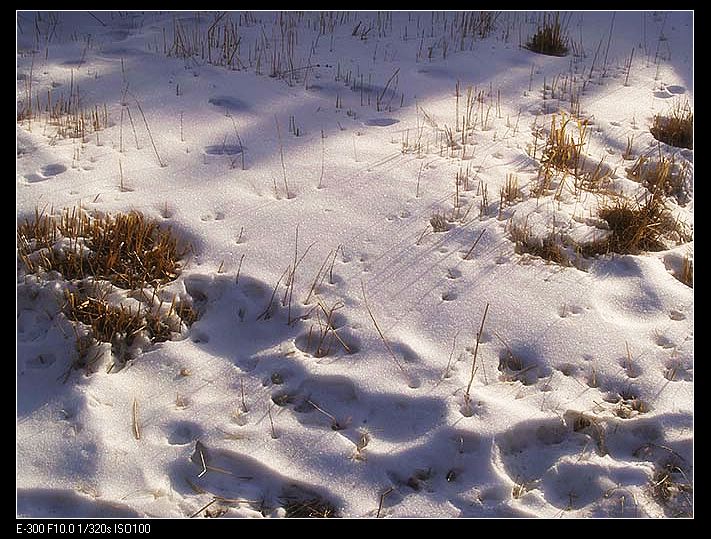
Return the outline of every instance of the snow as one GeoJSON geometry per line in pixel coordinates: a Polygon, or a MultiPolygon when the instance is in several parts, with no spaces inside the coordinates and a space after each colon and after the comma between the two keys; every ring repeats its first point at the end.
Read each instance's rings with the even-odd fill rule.
{"type": "Polygon", "coordinates": [[[107,373],[111,348],[106,344],[94,370],[70,370],[77,336],[59,306],[62,281],[27,274],[19,259],[17,293],[17,514],[21,516],[222,517],[283,516],[288,499],[325,499],[341,517],[660,517],[692,514],[691,491],[666,500],[654,495],[661,469],[676,467],[668,482],[693,478],[693,289],[678,281],[686,257],[693,259],[693,241],[638,255],[606,254],[565,267],[516,251],[509,232],[513,223],[528,227],[537,238],[554,231],[577,242],[603,235],[595,211],[604,195],[562,187],[559,195],[534,196],[542,142],[533,158],[534,129],[550,129],[552,114],[570,110],[570,88],[576,86],[590,138],[583,151],[594,169],[603,157],[610,190],[637,196],[644,189],[625,172],[635,161],[623,158],[630,136],[632,159],[661,152],[688,168],[688,202],[668,200],[677,219],[693,227],[693,151],[658,144],[649,131],[654,114],[664,114],[680,98],[693,105],[692,12],[579,12],[564,15],[577,54],[542,56],[519,46],[536,29],[537,13],[500,12],[491,36],[461,39],[454,13],[229,13],[214,25],[221,29],[229,19],[242,40],[233,66],[213,65],[201,56],[166,55],[178,24],[189,37],[197,26],[205,36],[219,13],[17,12],[17,90],[18,112],[25,103],[28,83],[42,103],[77,91],[86,110],[107,110],[108,126],[81,139],[61,136],[45,118],[17,121],[17,223],[39,208],[51,212],[80,205],[89,212],[139,211],[173,229],[190,249],[179,277],[162,291],[194,302],[202,317],[173,340],[144,347],[124,368],[107,373]],[[476,127],[463,145],[461,127],[469,86],[475,97],[476,127]],[[333,330],[340,339],[318,354],[315,342],[331,307],[333,330]],[[522,196],[500,208],[499,191],[514,174],[522,196]],[[465,397],[479,328],[488,303],[470,396],[465,397]],[[295,256],[303,257],[295,274],[290,310],[282,301],[295,256]],[[436,213],[454,217],[447,232],[433,232],[429,218],[436,213]],[[266,308],[278,280],[271,316],[257,318],[266,308]],[[454,134],[455,149],[444,147],[447,128],[454,134]],[[276,57],[280,64],[281,76],[269,76],[276,57]]]}

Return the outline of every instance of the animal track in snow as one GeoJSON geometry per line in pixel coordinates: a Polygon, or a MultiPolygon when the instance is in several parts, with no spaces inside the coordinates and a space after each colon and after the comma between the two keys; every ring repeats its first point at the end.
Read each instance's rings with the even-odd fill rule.
{"type": "Polygon", "coordinates": [[[519,350],[514,345],[514,349],[503,348],[499,354],[499,362],[498,369],[500,373],[499,378],[503,382],[519,381],[524,385],[532,385],[536,383],[538,379],[547,376],[542,371],[537,362],[530,351],[523,349],[519,350]]]}
{"type": "Polygon", "coordinates": [[[559,308],[559,313],[558,313],[561,318],[565,318],[582,314],[584,312],[584,308],[580,306],[576,305],[564,305],[559,308]]]}
{"type": "Polygon", "coordinates": [[[214,96],[216,97],[211,97],[208,101],[210,104],[222,110],[222,111],[226,110],[230,112],[243,111],[248,110],[248,105],[243,101],[237,98],[229,96],[214,96]]]}
{"type": "Polygon", "coordinates": [[[565,363],[558,366],[557,370],[561,372],[564,376],[569,377],[573,377],[577,374],[578,370],[577,366],[571,363],[565,363]]]}
{"type": "Polygon", "coordinates": [[[672,309],[669,314],[670,319],[674,320],[675,321],[681,321],[686,319],[686,315],[681,311],[674,309],[672,309]]]}
{"type": "Polygon", "coordinates": [[[224,155],[231,156],[240,154],[244,150],[241,146],[237,144],[217,144],[215,145],[209,145],[204,147],[205,154],[210,155],[215,155],[220,156],[224,155]]]}
{"type": "Polygon", "coordinates": [[[217,212],[208,212],[201,215],[201,220],[205,222],[216,220],[214,221],[224,220],[225,216],[224,212],[219,211],[215,211],[217,212]]]}
{"type": "Polygon", "coordinates": [[[399,120],[390,118],[375,118],[373,119],[369,119],[364,121],[364,125],[368,126],[372,126],[383,127],[389,126],[399,122],[399,120]]]}
{"type": "Polygon", "coordinates": [[[455,268],[449,268],[446,273],[445,276],[447,279],[454,280],[461,278],[462,274],[463,273],[459,270],[455,268]]]}
{"type": "Polygon", "coordinates": [[[55,363],[56,359],[55,355],[52,353],[42,353],[26,361],[25,365],[30,368],[37,369],[46,369],[50,367],[55,363]]]}
{"type": "Polygon", "coordinates": [[[564,423],[557,419],[533,421],[524,421],[508,429],[496,437],[494,443],[496,455],[495,459],[503,469],[504,472],[516,482],[524,481],[531,482],[538,479],[566,453],[578,454],[584,445],[585,440],[569,436],[569,432],[564,423]],[[535,453],[538,458],[530,459],[526,456],[535,453]]]}
{"type": "Polygon", "coordinates": [[[676,345],[673,339],[667,336],[660,333],[656,333],[654,338],[654,342],[660,347],[666,349],[673,349],[676,345]]]}
{"type": "Polygon", "coordinates": [[[445,292],[443,292],[441,297],[442,301],[448,302],[457,299],[457,294],[455,290],[449,290],[445,292]]]}
{"type": "Polygon", "coordinates": [[[41,168],[41,174],[46,177],[54,176],[62,173],[67,170],[67,166],[57,163],[53,164],[48,164],[41,168]]]}
{"type": "Polygon", "coordinates": [[[44,312],[31,308],[25,309],[18,309],[17,322],[17,337],[18,341],[25,342],[42,340],[46,335],[51,323],[49,316],[44,312]]]}
{"type": "Polygon", "coordinates": [[[663,374],[666,379],[675,382],[682,381],[689,382],[693,381],[693,376],[691,372],[692,368],[686,365],[682,364],[682,362],[673,358],[666,361],[663,374]]]}
{"type": "Polygon", "coordinates": [[[195,423],[188,421],[177,421],[167,425],[168,432],[167,437],[168,443],[171,445],[183,445],[193,443],[199,439],[202,434],[202,429],[195,423]]]}
{"type": "Polygon", "coordinates": [[[253,370],[259,362],[263,352],[290,341],[298,330],[286,324],[286,309],[282,307],[279,293],[272,298],[271,293],[273,286],[243,274],[239,278],[238,284],[234,275],[224,274],[191,274],[184,279],[185,293],[192,298],[193,308],[200,314],[199,319],[191,326],[191,336],[201,342],[200,346],[214,355],[227,358],[244,371],[248,372],[253,370]],[[244,335],[249,335],[249,339],[245,339],[244,335]]]}
{"type": "Polygon", "coordinates": [[[24,176],[26,182],[29,183],[36,183],[45,181],[50,178],[48,178],[44,176],[39,174],[32,173],[24,176]]]}
{"type": "MultiPolygon", "coordinates": [[[[307,378],[294,389],[286,388],[281,394],[297,414],[297,418],[301,423],[310,424],[327,425],[333,430],[343,430],[349,426],[352,408],[358,405],[359,397],[359,392],[354,384],[349,379],[339,376],[320,376],[307,378]]],[[[279,394],[275,398],[279,400],[279,394]]]]}
{"type": "MultiPolygon", "coordinates": [[[[175,462],[170,475],[173,490],[185,495],[192,495],[197,488],[217,498],[224,500],[246,500],[241,504],[252,508],[256,512],[266,508],[282,508],[290,502],[299,501],[321,500],[336,508],[343,505],[340,499],[323,487],[307,484],[283,475],[275,469],[255,458],[229,450],[208,447],[198,440],[188,456],[175,462]]],[[[225,511],[234,506],[227,505],[225,511]]],[[[205,504],[200,503],[195,509],[205,504]]]]}

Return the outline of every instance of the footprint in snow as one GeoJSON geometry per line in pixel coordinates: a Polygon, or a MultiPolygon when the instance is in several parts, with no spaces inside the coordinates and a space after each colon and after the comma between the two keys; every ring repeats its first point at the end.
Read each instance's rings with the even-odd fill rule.
{"type": "Polygon", "coordinates": [[[39,174],[32,173],[24,176],[25,181],[28,183],[36,183],[40,182],[45,181],[50,178],[48,178],[39,174]]]}
{"type": "Polygon", "coordinates": [[[110,38],[111,41],[116,42],[126,40],[130,34],[129,30],[121,28],[117,28],[106,32],[105,36],[110,38]]]}
{"type": "Polygon", "coordinates": [[[198,424],[188,421],[177,421],[167,425],[167,440],[170,445],[183,445],[195,442],[201,437],[202,431],[198,424]]]}
{"type": "Polygon", "coordinates": [[[629,358],[625,357],[619,359],[618,363],[624,370],[628,378],[637,378],[642,374],[642,370],[638,362],[634,362],[634,358],[631,362],[629,358]]]}
{"type": "Polygon", "coordinates": [[[208,212],[202,215],[201,214],[201,219],[203,222],[224,220],[225,216],[226,215],[222,212],[218,211],[213,213],[212,212],[208,212]]]}
{"type": "Polygon", "coordinates": [[[584,308],[578,305],[573,305],[571,306],[567,305],[563,305],[559,310],[559,316],[562,318],[566,318],[572,316],[579,316],[584,312],[584,308]]]}
{"type": "MultiPolygon", "coordinates": [[[[193,496],[197,489],[217,498],[243,500],[240,504],[258,511],[266,507],[277,508],[282,516],[309,516],[308,510],[327,510],[333,516],[337,516],[338,508],[345,505],[340,498],[326,488],[301,482],[281,473],[278,469],[256,458],[232,451],[208,446],[197,440],[190,459],[181,458],[174,462],[169,473],[172,487],[177,492],[193,496]]],[[[197,514],[208,515],[208,509],[204,506],[197,514]]]]}
{"type": "Polygon", "coordinates": [[[668,99],[673,97],[673,95],[665,90],[658,90],[653,93],[654,97],[662,99],[668,99]]]}
{"type": "Polygon", "coordinates": [[[670,319],[676,321],[681,321],[686,319],[686,315],[682,312],[678,310],[674,309],[672,309],[669,314],[670,319]]]}
{"type": "Polygon", "coordinates": [[[375,118],[369,119],[364,121],[364,125],[368,126],[383,127],[389,126],[399,122],[399,120],[391,118],[375,118]]]}
{"type": "Polygon", "coordinates": [[[455,290],[451,290],[444,292],[441,296],[442,301],[448,302],[451,301],[455,300],[457,298],[457,294],[455,290]]]}
{"type": "Polygon", "coordinates": [[[44,166],[41,170],[41,174],[46,177],[49,177],[61,174],[67,170],[66,166],[56,163],[54,164],[49,164],[44,166]]]}
{"type": "Polygon", "coordinates": [[[452,268],[448,269],[445,275],[446,279],[454,280],[458,279],[462,276],[462,272],[459,270],[455,268],[452,268]]]}
{"type": "Polygon", "coordinates": [[[210,155],[220,155],[218,156],[226,155],[231,156],[240,154],[243,150],[241,146],[237,144],[217,144],[215,145],[209,145],[204,147],[205,154],[210,155]]]}
{"type": "Polygon", "coordinates": [[[229,96],[216,96],[210,98],[207,102],[223,111],[233,112],[240,111],[244,111],[248,109],[247,103],[237,98],[229,96]]]}
{"type": "Polygon", "coordinates": [[[26,361],[26,367],[34,369],[46,369],[50,367],[55,363],[56,359],[55,355],[51,353],[44,353],[36,356],[26,361]]]}

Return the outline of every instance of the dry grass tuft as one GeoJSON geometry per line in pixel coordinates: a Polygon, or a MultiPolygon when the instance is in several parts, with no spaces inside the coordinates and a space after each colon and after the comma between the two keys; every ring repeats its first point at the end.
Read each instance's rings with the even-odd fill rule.
{"type": "Polygon", "coordinates": [[[48,90],[45,102],[41,103],[40,94],[31,95],[31,89],[27,87],[27,81],[23,100],[18,102],[17,113],[17,123],[25,125],[31,130],[32,122],[37,122],[55,129],[55,137],[80,139],[85,142],[89,135],[100,131],[110,126],[108,110],[106,104],[101,107],[95,104],[93,108],[85,108],[81,105],[82,100],[76,87],[70,90],[72,94],[67,98],[62,94],[58,96],[54,95],[48,90]]]}
{"type": "Polygon", "coordinates": [[[671,146],[692,149],[693,147],[693,113],[690,105],[687,100],[685,103],[678,102],[666,117],[657,113],[654,117],[653,124],[650,130],[654,138],[671,146]]]}
{"type": "Polygon", "coordinates": [[[111,215],[90,215],[80,208],[63,209],[59,216],[49,216],[36,209],[34,219],[27,219],[18,226],[17,232],[19,256],[29,272],[48,271],[58,271],[68,280],[81,279],[90,276],[109,281],[120,288],[137,289],[147,285],[156,286],[176,279],[180,266],[180,259],[187,251],[178,247],[178,240],[169,229],[161,229],[157,223],[146,218],[139,212],[111,215]]]}
{"type": "Polygon", "coordinates": [[[541,160],[545,167],[552,167],[560,171],[577,171],[581,163],[582,150],[586,142],[587,136],[587,123],[580,120],[576,120],[578,131],[578,137],[576,141],[573,135],[568,133],[568,126],[573,119],[562,113],[559,125],[554,114],[551,120],[551,128],[541,160]]]}
{"type": "Polygon", "coordinates": [[[521,192],[517,176],[514,174],[508,174],[505,182],[500,191],[500,207],[506,205],[510,206],[516,203],[521,197],[521,192]]]}
{"type": "Polygon", "coordinates": [[[674,218],[666,207],[662,197],[653,193],[646,196],[644,202],[638,202],[622,197],[618,197],[611,203],[601,206],[598,211],[598,216],[607,222],[611,233],[606,239],[581,246],[581,253],[586,256],[613,252],[623,254],[638,254],[644,251],[659,251],[667,248],[664,240],[675,236],[678,242],[689,241],[690,235],[678,221],[674,218]]]}
{"type": "Polygon", "coordinates": [[[682,263],[682,271],[679,277],[680,281],[688,286],[693,288],[693,275],[694,271],[693,266],[693,257],[685,256],[682,263]]]}
{"type": "Polygon", "coordinates": [[[175,312],[185,324],[189,327],[198,319],[200,315],[189,303],[185,301],[180,301],[175,307],[175,312]]]}
{"type": "Polygon", "coordinates": [[[335,507],[327,501],[319,498],[315,498],[307,500],[289,500],[284,506],[286,513],[286,518],[333,518],[338,516],[335,507]]]}
{"type": "Polygon", "coordinates": [[[510,233],[511,239],[516,243],[516,252],[520,254],[527,253],[544,259],[562,266],[570,266],[571,262],[555,233],[551,233],[547,236],[543,238],[534,237],[530,232],[530,227],[519,225],[512,225],[510,229],[510,233]]]}
{"type": "Polygon", "coordinates": [[[619,417],[625,419],[630,419],[649,411],[648,405],[642,400],[636,397],[634,398],[626,399],[622,398],[617,404],[617,406],[613,409],[613,413],[619,417]]]}
{"type": "Polygon", "coordinates": [[[87,296],[83,294],[66,291],[63,310],[70,320],[82,323],[90,327],[92,337],[98,341],[113,343],[115,337],[122,336],[126,339],[131,339],[138,333],[146,328],[145,319],[141,314],[139,309],[134,309],[122,305],[113,306],[103,299],[96,297],[96,293],[87,296]]]}
{"type": "Polygon", "coordinates": [[[447,232],[451,227],[450,223],[449,223],[444,215],[439,213],[434,213],[430,219],[430,223],[434,232],[447,232]]]}
{"type": "Polygon", "coordinates": [[[608,452],[606,446],[606,436],[604,426],[598,418],[582,413],[574,413],[570,419],[570,423],[574,432],[579,432],[587,436],[596,443],[597,450],[599,455],[606,455],[608,452]]]}
{"type": "Polygon", "coordinates": [[[85,325],[88,329],[88,334],[82,337],[88,341],[86,345],[90,348],[98,342],[110,343],[115,365],[123,365],[130,357],[130,349],[137,337],[141,337],[152,344],[169,340],[181,331],[181,317],[177,310],[186,308],[186,304],[173,302],[168,310],[152,309],[141,303],[128,306],[122,303],[114,304],[106,299],[111,287],[103,288],[95,283],[88,285],[83,281],[73,290],[65,289],[65,299],[62,310],[69,320],[75,323],[85,325]]]}
{"type": "Polygon", "coordinates": [[[689,171],[688,165],[677,165],[674,158],[661,155],[661,148],[656,160],[646,156],[640,156],[628,170],[629,178],[640,183],[652,191],[656,191],[675,198],[678,204],[683,205],[689,201],[686,182],[689,171]]]}
{"type": "Polygon", "coordinates": [[[583,149],[587,142],[588,134],[586,121],[576,119],[575,124],[577,128],[577,139],[574,135],[571,123],[574,119],[562,113],[559,122],[556,115],[552,115],[550,131],[542,151],[538,180],[538,184],[533,191],[536,196],[541,196],[551,188],[552,181],[556,173],[571,174],[576,180],[576,185],[583,187],[600,183],[602,162],[595,171],[589,172],[584,171],[585,159],[583,155],[583,149]]]}
{"type": "Polygon", "coordinates": [[[685,518],[693,517],[693,501],[691,497],[693,493],[693,485],[686,474],[681,467],[671,462],[669,462],[661,466],[657,467],[653,475],[650,485],[650,492],[652,496],[658,503],[664,507],[668,516],[685,518]]]}
{"type": "Polygon", "coordinates": [[[648,403],[641,398],[636,391],[629,387],[624,390],[616,394],[612,394],[604,398],[615,405],[611,411],[618,417],[625,419],[631,419],[642,414],[648,413],[651,409],[648,403]]]}
{"type": "Polygon", "coordinates": [[[80,208],[64,209],[58,216],[49,216],[35,209],[34,219],[26,219],[17,228],[18,255],[28,273],[58,272],[63,280],[64,295],[61,310],[73,324],[77,340],[77,358],[73,367],[89,367],[102,355],[98,342],[110,343],[115,366],[120,366],[130,359],[134,342],[153,343],[167,341],[182,330],[182,322],[189,327],[199,316],[188,302],[175,299],[168,306],[156,301],[158,287],[176,278],[180,267],[180,258],[184,253],[178,246],[177,238],[137,212],[113,215],[91,215],[80,208]],[[120,299],[117,288],[125,289],[144,299],[120,299]]]}
{"type": "Polygon", "coordinates": [[[562,27],[558,12],[554,15],[546,13],[544,16],[543,23],[538,27],[537,31],[526,45],[529,50],[542,54],[554,56],[564,56],[568,53],[567,38],[562,27]]]}

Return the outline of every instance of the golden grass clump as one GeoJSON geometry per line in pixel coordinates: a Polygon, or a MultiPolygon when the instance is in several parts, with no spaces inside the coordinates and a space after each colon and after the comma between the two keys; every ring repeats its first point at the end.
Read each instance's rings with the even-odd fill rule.
{"type": "Polygon", "coordinates": [[[98,284],[87,286],[82,282],[76,290],[65,290],[65,299],[62,310],[71,321],[86,325],[89,329],[89,337],[95,341],[111,343],[113,354],[121,360],[138,335],[142,335],[152,343],[163,342],[171,339],[172,335],[181,332],[181,320],[189,326],[194,320],[185,320],[180,313],[192,312],[190,306],[182,302],[178,303],[174,300],[167,311],[160,308],[154,309],[140,303],[130,307],[120,303],[116,305],[106,300],[108,289],[102,290],[98,284]]]}
{"type": "Polygon", "coordinates": [[[662,197],[658,194],[653,193],[646,196],[644,202],[639,202],[623,197],[616,198],[613,202],[602,205],[598,210],[599,217],[606,221],[609,227],[610,233],[606,239],[580,246],[582,254],[588,256],[613,252],[623,254],[638,254],[644,251],[659,251],[668,248],[663,241],[674,237],[678,243],[690,240],[690,235],[678,221],[674,218],[666,207],[662,197]]]}
{"type": "Polygon", "coordinates": [[[65,302],[63,310],[70,320],[82,323],[90,327],[92,337],[98,341],[105,342],[112,342],[117,335],[134,336],[146,327],[145,320],[138,309],[133,309],[122,305],[116,306],[111,305],[103,299],[99,298],[95,291],[90,295],[67,291],[65,293],[65,302]]]}
{"type": "Polygon", "coordinates": [[[527,253],[562,266],[571,266],[571,261],[554,232],[543,238],[534,237],[530,232],[528,227],[520,225],[511,225],[510,232],[511,239],[516,243],[516,253],[527,253]]]}
{"type": "Polygon", "coordinates": [[[34,219],[27,219],[18,226],[17,234],[19,255],[29,272],[34,273],[41,269],[45,271],[57,271],[70,280],[91,276],[109,281],[120,288],[133,289],[164,284],[177,278],[180,266],[180,259],[186,252],[178,247],[178,240],[169,229],[161,229],[157,223],[148,219],[138,212],[122,213],[114,215],[90,215],[80,208],[64,209],[59,217],[49,216],[36,209],[34,219]]]}
{"type": "Polygon", "coordinates": [[[570,173],[575,179],[576,185],[581,186],[598,184],[601,176],[600,166],[593,172],[584,172],[585,159],[583,155],[583,149],[587,141],[588,134],[587,130],[588,122],[580,119],[574,120],[577,128],[577,139],[569,126],[573,118],[561,113],[560,123],[556,115],[552,115],[550,131],[542,151],[537,184],[533,191],[536,196],[541,196],[551,188],[552,181],[558,172],[563,173],[563,177],[570,173]]]}
{"type": "Polygon", "coordinates": [[[654,116],[653,123],[650,131],[654,138],[669,145],[676,147],[691,149],[693,148],[693,113],[688,101],[684,103],[678,102],[667,116],[659,114],[654,116]]]}
{"type": "Polygon", "coordinates": [[[173,300],[169,307],[155,303],[158,287],[177,278],[181,258],[186,252],[178,247],[178,240],[169,229],[161,229],[157,223],[136,212],[112,215],[89,214],[80,208],[64,209],[57,217],[35,210],[34,218],[25,219],[17,228],[18,255],[28,273],[58,272],[63,280],[64,295],[61,310],[72,323],[76,334],[78,358],[73,367],[89,367],[101,354],[95,346],[97,342],[110,343],[114,361],[112,366],[122,366],[131,356],[131,348],[139,335],[143,342],[156,343],[171,339],[173,335],[181,332],[183,322],[189,327],[199,316],[188,302],[173,300]],[[116,300],[116,288],[137,292],[145,299],[116,300]],[[153,297],[146,296],[145,288],[153,290],[153,297]],[[97,352],[89,360],[91,351],[97,352]]]}
{"type": "Polygon", "coordinates": [[[508,174],[505,182],[500,191],[500,197],[501,207],[505,202],[508,206],[512,205],[521,198],[521,192],[517,176],[513,174],[508,174]]]}
{"type": "Polygon", "coordinates": [[[557,170],[577,173],[581,163],[582,150],[586,142],[587,136],[587,123],[577,119],[578,136],[577,142],[572,134],[569,134],[567,128],[573,118],[567,117],[563,112],[559,125],[554,114],[551,120],[551,129],[543,151],[543,155],[541,161],[546,168],[552,167],[557,170]]]}
{"type": "Polygon", "coordinates": [[[652,191],[662,192],[667,196],[674,197],[681,206],[689,200],[686,183],[689,170],[688,165],[677,165],[673,156],[669,157],[662,155],[661,151],[656,159],[641,155],[628,170],[629,178],[640,183],[652,191]]]}
{"type": "Polygon", "coordinates": [[[548,13],[544,15],[543,23],[538,27],[537,31],[526,44],[526,48],[537,53],[554,56],[565,56],[568,52],[567,39],[561,24],[559,14],[552,15],[548,13]]]}

